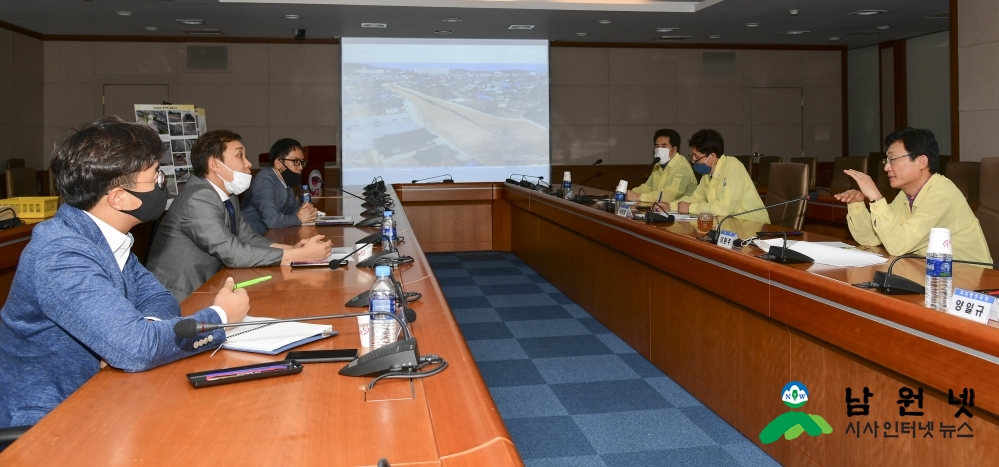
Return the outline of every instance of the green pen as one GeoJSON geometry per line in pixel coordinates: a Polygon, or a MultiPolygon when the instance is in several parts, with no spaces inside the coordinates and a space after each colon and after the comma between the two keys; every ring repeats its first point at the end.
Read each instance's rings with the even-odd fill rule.
{"type": "Polygon", "coordinates": [[[257,284],[271,279],[273,277],[269,275],[235,284],[233,290],[246,287],[248,286],[257,284]]]}

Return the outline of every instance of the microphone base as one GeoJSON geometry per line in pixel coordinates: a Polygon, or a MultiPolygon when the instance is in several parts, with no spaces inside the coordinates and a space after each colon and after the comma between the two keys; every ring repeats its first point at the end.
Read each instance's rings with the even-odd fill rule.
{"type": "Polygon", "coordinates": [[[440,182],[441,183],[455,183],[453,179],[446,179],[440,182]]]}
{"type": "Polygon", "coordinates": [[[383,218],[376,217],[372,217],[359,222],[354,224],[355,227],[380,227],[382,222],[383,218]]]}
{"type": "Polygon", "coordinates": [[[885,272],[880,271],[876,271],[873,280],[877,285],[877,290],[886,295],[920,295],[925,294],[925,287],[915,282],[898,275],[889,275],[885,272]]]}
{"type": "Polygon", "coordinates": [[[770,252],[759,257],[770,261],[785,264],[800,264],[815,263],[812,258],[793,250],[782,248],[784,247],[771,246],[769,251],[770,252]]]}
{"type": "Polygon", "coordinates": [[[576,203],[589,206],[594,204],[597,203],[586,195],[579,195],[577,194],[574,200],[576,203]]]}
{"type": "Polygon", "coordinates": [[[395,372],[414,371],[419,362],[419,355],[415,338],[408,338],[376,349],[354,360],[339,371],[339,375],[350,376],[377,376],[391,371],[395,372]]]}
{"type": "Polygon", "coordinates": [[[374,267],[376,262],[381,259],[399,259],[400,255],[399,255],[398,251],[384,251],[376,253],[362,261],[357,263],[357,267],[374,267]]]}

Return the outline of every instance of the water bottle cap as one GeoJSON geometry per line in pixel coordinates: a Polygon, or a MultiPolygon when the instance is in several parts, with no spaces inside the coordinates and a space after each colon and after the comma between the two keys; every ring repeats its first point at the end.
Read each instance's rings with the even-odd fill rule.
{"type": "Polygon", "coordinates": [[[393,215],[393,211],[391,210],[384,210],[383,212],[383,216],[391,216],[393,215]]]}
{"type": "Polygon", "coordinates": [[[307,190],[308,189],[308,185],[307,184],[303,184],[303,190],[307,190]]]}
{"type": "Polygon", "coordinates": [[[927,246],[927,254],[952,254],[952,248],[950,232],[948,228],[931,228],[928,245],[927,246]]]}
{"type": "Polygon", "coordinates": [[[376,266],[375,269],[375,273],[376,277],[386,277],[390,275],[391,273],[391,268],[388,266],[376,266]]]}
{"type": "Polygon", "coordinates": [[[570,171],[565,171],[563,177],[563,181],[570,181],[571,183],[571,175],[570,171]]]}
{"type": "Polygon", "coordinates": [[[628,181],[626,180],[620,180],[616,190],[618,192],[626,192],[628,188],[628,181]]]}

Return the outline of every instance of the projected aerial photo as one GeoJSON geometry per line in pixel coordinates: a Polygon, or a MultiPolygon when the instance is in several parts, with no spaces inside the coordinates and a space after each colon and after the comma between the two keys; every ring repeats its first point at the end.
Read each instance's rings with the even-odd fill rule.
{"type": "Polygon", "coordinates": [[[401,53],[362,54],[371,58],[351,60],[346,51],[342,65],[343,152],[345,168],[376,167],[448,168],[453,167],[497,167],[547,165],[549,161],[549,106],[547,50],[540,63],[502,63],[505,58],[501,52],[499,59],[483,57],[482,47],[477,54],[447,53],[418,47],[401,53]]]}

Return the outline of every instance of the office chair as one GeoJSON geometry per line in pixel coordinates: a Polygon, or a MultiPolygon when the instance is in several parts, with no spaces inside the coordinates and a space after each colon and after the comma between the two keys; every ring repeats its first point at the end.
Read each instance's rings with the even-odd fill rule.
{"type": "Polygon", "coordinates": [[[795,158],[791,158],[789,162],[796,163],[802,163],[808,165],[809,190],[814,192],[816,183],[817,159],[813,157],[797,157],[795,158]]]}
{"type": "Polygon", "coordinates": [[[782,157],[776,156],[762,156],[759,161],[759,171],[757,178],[756,185],[759,187],[768,188],[770,177],[770,168],[772,164],[778,163],[782,163],[782,157]]]}
{"type": "MultiPolygon", "coordinates": [[[[770,165],[769,177],[771,181],[764,202],[765,206],[806,196],[809,192],[808,165],[799,163],[776,163],[770,165]]],[[[770,223],[794,230],[800,230],[804,220],[807,201],[793,203],[767,208],[770,219],[770,223]]]]}
{"type": "Polygon", "coordinates": [[[35,169],[31,168],[25,168],[10,168],[6,170],[7,198],[23,196],[38,196],[38,186],[35,169]]]}
{"type": "Polygon", "coordinates": [[[949,162],[947,165],[948,174],[945,176],[952,181],[961,191],[969,203],[975,204],[979,203],[980,182],[979,177],[981,167],[979,162],[949,162]]]}
{"type": "Polygon", "coordinates": [[[857,189],[856,182],[843,171],[847,169],[853,169],[868,174],[868,157],[854,157],[842,156],[834,159],[834,171],[832,180],[828,190],[833,194],[839,194],[852,188],[857,189]]]}
{"type": "Polygon", "coordinates": [[[979,202],[978,208],[976,213],[987,242],[990,251],[994,252],[999,251],[999,187],[994,184],[999,178],[999,157],[982,158],[980,163],[979,202]]]}

